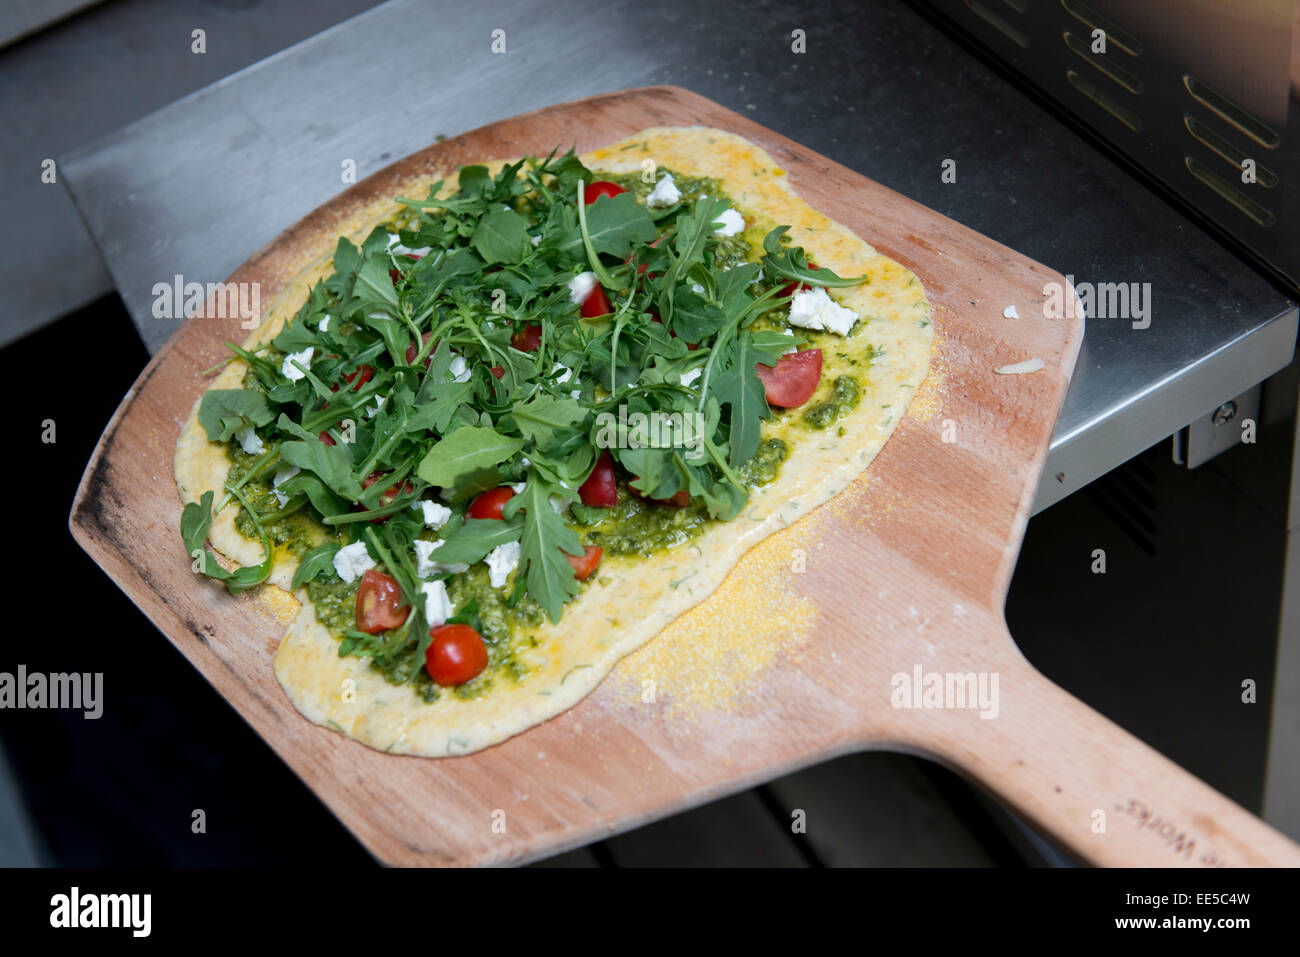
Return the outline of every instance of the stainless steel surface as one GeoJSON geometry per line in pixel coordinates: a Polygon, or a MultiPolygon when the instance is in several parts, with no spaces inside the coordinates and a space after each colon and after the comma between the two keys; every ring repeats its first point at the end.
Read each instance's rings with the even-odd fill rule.
{"type": "Polygon", "coordinates": [[[650,7],[628,0],[604,2],[595,18],[587,4],[562,0],[539,9],[522,2],[469,5],[395,0],[65,156],[66,179],[146,343],[155,350],[176,325],[151,317],[152,286],[181,272],[188,280],[218,281],[282,229],[341,189],[342,161],[354,159],[360,177],[436,139],[524,111],[597,92],[653,83],[677,83],[710,97],[1085,283],[1149,282],[1148,323],[1090,316],[1084,347],[1052,447],[1036,507],[1044,508],[1285,366],[1294,348],[1298,311],[1282,294],[1202,230],[902,2],[828,4],[812,18],[803,4],[781,0],[753,9],[669,0],[650,7]],[[395,36],[427,36],[430,55],[393,58],[395,36]],[[807,53],[791,52],[791,29],[807,33],[807,53]],[[491,52],[492,30],[506,30],[506,54],[491,52]],[[956,160],[956,183],[941,180],[945,158],[956,160]]]}
{"type": "MultiPolygon", "coordinates": [[[[127,123],[374,4],[374,0],[314,0],[310,5],[286,0],[117,0],[100,4],[0,52],[0,182],[0,220],[6,227],[0,238],[0,347],[111,291],[113,283],[63,184],[63,169],[55,167],[56,182],[43,182],[43,163],[127,123]],[[206,53],[192,53],[191,31],[206,29],[206,53]]],[[[6,22],[16,24],[35,4],[24,3],[0,15],[0,34],[6,22]]],[[[59,0],[42,13],[60,12],[73,4],[59,0]]]]}
{"type": "Polygon", "coordinates": [[[1294,26],[1300,11],[1300,0],[998,0],[925,0],[985,49],[1083,121],[1110,144],[1287,279],[1292,289],[1300,285],[1300,105],[1292,98],[1294,26]]]}
{"type": "Polygon", "coordinates": [[[1260,417],[1262,386],[1257,386],[1219,405],[1213,412],[1195,420],[1173,436],[1173,462],[1191,468],[1196,468],[1218,455],[1243,442],[1255,442],[1261,424],[1260,417]]]}

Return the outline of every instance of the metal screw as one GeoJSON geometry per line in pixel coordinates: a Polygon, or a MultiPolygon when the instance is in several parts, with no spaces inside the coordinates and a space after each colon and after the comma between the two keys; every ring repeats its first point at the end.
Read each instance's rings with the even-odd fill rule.
{"type": "Polygon", "coordinates": [[[1213,414],[1212,420],[1214,425],[1219,426],[1225,425],[1233,419],[1237,412],[1237,406],[1235,402],[1231,400],[1218,407],[1213,414]]]}

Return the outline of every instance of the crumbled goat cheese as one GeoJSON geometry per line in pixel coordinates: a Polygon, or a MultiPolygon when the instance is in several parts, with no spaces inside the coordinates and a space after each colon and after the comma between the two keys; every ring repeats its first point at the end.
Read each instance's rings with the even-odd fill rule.
{"type": "Polygon", "coordinates": [[[672,174],[665,174],[657,183],[646,199],[646,205],[652,207],[663,207],[670,206],[680,201],[681,193],[675,183],[672,174]]]}
{"type": "Polygon", "coordinates": [[[817,287],[796,293],[790,305],[789,322],[793,325],[816,330],[826,330],[842,335],[847,335],[858,317],[852,310],[842,306],[832,300],[824,288],[817,287]]]}
{"type": "Polygon", "coordinates": [[[284,376],[292,381],[298,381],[305,377],[305,373],[293,364],[296,362],[305,368],[309,367],[314,355],[314,347],[310,346],[301,351],[286,355],[283,361],[281,371],[284,376]]]}
{"type": "Polygon", "coordinates": [[[485,560],[488,567],[490,584],[492,588],[500,588],[505,585],[508,575],[518,566],[521,548],[520,543],[516,541],[502,544],[493,549],[487,556],[485,560]]]}
{"type": "Polygon", "coordinates": [[[364,542],[355,542],[341,548],[334,556],[333,563],[336,572],[341,580],[346,583],[350,583],[375,566],[376,562],[369,554],[364,542]]]}

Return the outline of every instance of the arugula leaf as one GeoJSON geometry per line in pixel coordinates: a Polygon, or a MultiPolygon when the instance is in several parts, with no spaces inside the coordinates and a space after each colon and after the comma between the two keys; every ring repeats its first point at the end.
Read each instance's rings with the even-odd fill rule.
{"type": "Polygon", "coordinates": [[[549,496],[561,490],[540,480],[534,475],[529,480],[523,491],[510,499],[503,508],[503,517],[510,519],[524,511],[524,524],[521,539],[520,573],[526,580],[527,593],[545,609],[550,620],[555,623],[561,619],[563,603],[578,593],[579,586],[574,569],[564,554],[583,555],[583,546],[576,533],[568,527],[549,504],[549,496]]]}
{"type": "Polygon", "coordinates": [[[353,466],[352,453],[347,444],[328,446],[317,439],[309,441],[286,441],[280,447],[281,457],[287,462],[316,475],[325,486],[347,499],[355,501],[360,497],[362,490],[352,471],[353,466]]]}
{"type": "Polygon", "coordinates": [[[532,441],[537,448],[545,450],[554,443],[559,432],[576,426],[586,419],[588,412],[582,403],[571,398],[558,398],[545,393],[539,393],[529,400],[516,406],[510,416],[526,441],[532,441]]]}
{"type": "Polygon", "coordinates": [[[454,531],[444,540],[444,544],[434,551],[432,559],[447,564],[459,563],[472,564],[482,560],[491,551],[500,545],[519,540],[524,523],[520,520],[480,519],[467,518],[461,526],[454,531]]]}
{"type": "Polygon", "coordinates": [[[333,570],[333,560],[340,547],[337,542],[326,542],[308,551],[303,557],[295,572],[290,586],[296,589],[308,583],[323,573],[328,573],[333,570]]]}
{"type": "Polygon", "coordinates": [[[266,396],[259,391],[242,390],[210,390],[204,393],[200,403],[198,419],[211,441],[227,442],[237,430],[246,426],[255,427],[265,426],[271,422],[273,415],[268,406],[266,396]]]}
{"type": "Polygon", "coordinates": [[[499,209],[490,212],[481,219],[469,241],[486,263],[518,263],[530,246],[526,220],[513,210],[499,209]]]}
{"type": "Polygon", "coordinates": [[[501,435],[492,428],[469,426],[457,429],[433,445],[417,467],[416,474],[430,485],[453,488],[463,478],[483,469],[493,466],[509,458],[523,447],[522,440],[501,435]]]}
{"type": "Polygon", "coordinates": [[[839,276],[830,269],[809,267],[803,249],[799,247],[782,248],[780,239],[788,230],[789,226],[779,226],[768,232],[763,242],[765,254],[760,261],[768,279],[774,279],[778,276],[788,279],[826,287],[849,287],[867,282],[869,277],[865,276],[847,278],[839,276]]]}
{"type": "MultiPolygon", "coordinates": [[[[214,494],[209,490],[204,492],[198,503],[188,502],[182,512],[180,531],[187,553],[198,560],[201,573],[223,583],[231,594],[237,594],[266,580],[272,567],[273,555],[271,545],[254,512],[248,509],[261,538],[265,554],[264,561],[256,566],[242,566],[232,572],[221,566],[212,552],[206,548],[207,537],[213,518],[212,505],[214,494]]],[[[247,503],[239,491],[232,489],[232,493],[247,507],[247,503]]]]}
{"type": "MultiPolygon", "coordinates": [[[[603,195],[593,203],[585,206],[583,212],[592,248],[599,254],[607,254],[623,258],[630,254],[633,242],[649,243],[658,237],[658,231],[653,220],[643,206],[637,204],[632,194],[625,192],[612,197],[603,195]]],[[[558,244],[559,251],[578,258],[583,255],[584,245],[582,233],[575,227],[558,244]]]]}
{"type": "Polygon", "coordinates": [[[757,450],[761,437],[761,420],[769,414],[764,385],[756,374],[754,366],[759,357],[754,350],[750,332],[742,331],[737,339],[720,350],[724,362],[709,389],[720,405],[730,405],[730,450],[729,463],[733,469],[751,458],[757,450]]]}

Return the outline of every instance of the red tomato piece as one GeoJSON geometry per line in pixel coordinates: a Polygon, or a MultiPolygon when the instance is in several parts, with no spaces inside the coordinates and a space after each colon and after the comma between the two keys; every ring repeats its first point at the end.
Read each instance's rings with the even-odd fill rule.
{"type": "Polygon", "coordinates": [[[684,489],[679,490],[670,497],[661,499],[657,498],[649,498],[629,483],[628,490],[634,495],[640,498],[657,503],[677,508],[685,507],[690,502],[690,496],[688,491],[684,489]]]}
{"type": "Polygon", "coordinates": [[[335,446],[336,444],[335,440],[329,435],[328,431],[321,431],[319,434],[319,438],[322,443],[328,446],[335,446]]]}
{"type": "Polygon", "coordinates": [[[372,378],[375,370],[370,364],[363,364],[351,374],[343,374],[342,377],[347,383],[353,383],[353,391],[357,391],[368,381],[372,378]]]}
{"type": "Polygon", "coordinates": [[[432,641],[426,651],[426,670],[435,683],[441,686],[453,686],[467,683],[483,671],[488,662],[487,649],[480,635],[472,626],[461,624],[435,626],[429,631],[432,641]]]}
{"type": "MultiPolygon", "coordinates": [[[[782,296],[793,296],[796,292],[814,288],[806,283],[791,281],[784,286],[779,294],[782,296]]],[[[808,260],[807,264],[810,268],[815,269],[819,268],[814,261],[808,260]]]]}
{"type": "MultiPolygon", "coordinates": [[[[408,346],[405,353],[406,365],[413,365],[418,355],[419,351],[413,341],[408,346]]],[[[422,334],[422,345],[427,344],[432,334],[431,331],[422,334]]],[[[431,354],[425,357],[424,365],[427,369],[431,361],[432,356],[431,354]]]]}
{"type": "Polygon", "coordinates": [[[598,568],[603,556],[603,549],[598,546],[584,546],[584,554],[580,556],[574,556],[566,553],[566,557],[574,569],[575,577],[580,581],[584,581],[598,568]]]}
{"type": "Polygon", "coordinates": [[[598,458],[595,466],[589,476],[579,488],[579,494],[582,504],[593,507],[613,507],[617,501],[617,489],[614,463],[611,453],[605,449],[598,458]]]}
{"type": "Polygon", "coordinates": [[[516,349],[523,352],[534,352],[540,348],[542,336],[542,326],[535,324],[528,324],[521,330],[513,334],[511,340],[511,345],[516,349]]]}
{"type": "MultiPolygon", "coordinates": [[[[637,275],[643,275],[648,267],[648,264],[639,264],[637,267],[637,275]]],[[[661,236],[649,244],[652,247],[657,247],[664,237],[661,236]]],[[[635,261],[635,254],[630,254],[626,262],[630,263],[635,261]]],[[[656,278],[657,274],[651,273],[648,278],[652,279],[656,278]]]]}
{"type": "Polygon", "coordinates": [[[505,504],[516,493],[508,486],[501,486],[480,494],[472,501],[467,510],[467,517],[479,519],[503,519],[502,511],[505,504]]]}
{"type": "Polygon", "coordinates": [[[609,314],[612,310],[603,287],[597,284],[582,302],[580,307],[581,315],[586,318],[592,318],[609,314]]]}
{"type": "Polygon", "coordinates": [[[498,365],[490,367],[490,372],[495,378],[500,379],[504,376],[505,370],[503,366],[498,365]]]}
{"type": "MultiPolygon", "coordinates": [[[[395,286],[404,276],[403,272],[395,268],[389,270],[390,278],[395,286]]],[[[412,260],[417,260],[421,258],[423,254],[413,254],[402,254],[402,258],[408,258],[412,260]]]]}
{"type": "Polygon", "coordinates": [[[614,196],[627,192],[623,188],[614,183],[607,181],[594,181],[586,186],[584,190],[585,205],[590,205],[603,196],[614,196]]]}
{"type": "Polygon", "coordinates": [[[410,612],[410,607],[402,604],[400,587],[394,578],[370,568],[364,574],[356,595],[355,614],[358,629],[372,635],[403,625],[410,612]]]}
{"type": "MultiPolygon", "coordinates": [[[[382,493],[376,507],[381,507],[391,504],[399,494],[409,494],[414,491],[414,486],[407,480],[399,486],[395,484],[382,493]]],[[[367,489],[384,477],[384,473],[376,472],[366,477],[362,483],[363,489],[367,489]]],[[[371,519],[372,523],[380,523],[387,520],[388,516],[371,519]]]]}
{"type": "Polygon", "coordinates": [[[809,399],[816,390],[821,377],[822,353],[820,349],[810,349],[782,356],[773,367],[759,363],[755,364],[755,371],[765,388],[767,401],[770,405],[788,408],[800,406],[809,399]]]}

